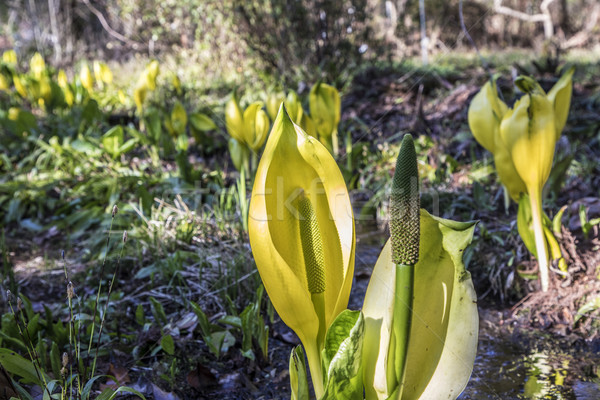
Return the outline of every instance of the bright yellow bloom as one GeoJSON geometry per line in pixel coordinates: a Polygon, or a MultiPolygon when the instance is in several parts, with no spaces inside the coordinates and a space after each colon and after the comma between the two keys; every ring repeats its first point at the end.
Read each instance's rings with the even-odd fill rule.
{"type": "Polygon", "coordinates": [[[264,285],[275,308],[284,322],[295,331],[305,347],[318,399],[323,393],[323,381],[321,363],[321,352],[326,331],[336,316],[347,307],[353,277],[355,244],[355,230],[351,204],[344,180],[335,161],[324,146],[292,122],[285,109],[281,107],[257,170],[249,211],[249,236],[254,257],[264,285]]]}
{"type": "Polygon", "coordinates": [[[270,122],[266,112],[262,110],[263,102],[256,102],[248,106],[243,115],[244,123],[244,140],[253,152],[258,153],[264,144],[266,140],[270,126],[270,122]]]}
{"type": "Polygon", "coordinates": [[[244,128],[243,113],[240,106],[236,96],[233,94],[231,99],[227,103],[225,109],[225,118],[226,128],[230,136],[235,139],[239,142],[244,142],[244,128]]]}
{"type": "Polygon", "coordinates": [[[512,198],[518,202],[521,193],[527,193],[531,202],[532,219],[540,271],[540,279],[542,290],[546,291],[548,287],[547,247],[542,220],[542,189],[550,174],[556,143],[566,123],[571,99],[573,68],[570,68],[559,80],[547,95],[536,81],[527,77],[518,77],[515,84],[526,94],[517,101],[512,109],[508,109],[504,103],[498,98],[495,81],[488,82],[474,98],[469,109],[469,124],[474,136],[481,145],[493,153],[500,180],[507,188],[512,198]]]}
{"type": "Polygon", "coordinates": [[[96,81],[104,84],[111,84],[113,80],[113,74],[108,65],[103,62],[98,61],[94,61],[93,65],[94,75],[96,81]]]}
{"type": "Polygon", "coordinates": [[[80,71],[80,80],[83,87],[89,91],[93,91],[93,79],[92,74],[87,64],[83,64],[83,65],[80,71]]]}
{"type": "Polygon", "coordinates": [[[249,105],[243,112],[234,94],[225,106],[225,116],[226,128],[231,137],[237,140],[240,144],[244,144],[250,148],[254,153],[258,153],[264,144],[268,134],[270,123],[267,113],[262,110],[263,102],[255,102],[249,105]]]}
{"type": "Polygon", "coordinates": [[[2,56],[2,61],[6,64],[10,65],[14,67],[17,63],[17,57],[16,52],[12,49],[4,52],[2,56]]]}
{"type": "Polygon", "coordinates": [[[526,190],[525,184],[516,171],[513,163],[506,146],[500,137],[500,124],[508,109],[505,103],[498,98],[495,79],[493,82],[487,82],[473,99],[468,110],[468,122],[473,135],[482,146],[493,154],[495,164],[500,182],[506,187],[510,196],[513,200],[518,201],[520,194],[526,190]]]}
{"type": "Polygon", "coordinates": [[[273,121],[276,117],[281,104],[285,99],[285,92],[271,92],[266,99],[266,109],[269,116],[273,121]]]}
{"type": "Polygon", "coordinates": [[[325,144],[334,155],[337,155],[337,130],[341,115],[341,99],[338,91],[332,86],[319,82],[312,87],[309,96],[309,105],[310,113],[321,141],[325,144]]]}
{"type": "Polygon", "coordinates": [[[46,67],[45,62],[42,56],[37,51],[32,57],[30,61],[30,70],[32,74],[36,79],[40,79],[45,72],[46,71],[46,67]]]}

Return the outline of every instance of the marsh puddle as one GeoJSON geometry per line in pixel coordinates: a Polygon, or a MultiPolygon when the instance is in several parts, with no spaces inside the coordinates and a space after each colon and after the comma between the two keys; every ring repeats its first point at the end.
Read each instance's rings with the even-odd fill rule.
{"type": "Polygon", "coordinates": [[[475,362],[473,374],[467,388],[459,398],[463,400],[472,399],[489,399],[493,400],[520,399],[577,400],[600,400],[600,378],[596,375],[595,381],[591,377],[598,362],[598,353],[593,357],[587,357],[583,355],[572,355],[550,351],[530,350],[526,352],[501,338],[480,337],[478,355],[475,362]],[[581,375],[591,375],[586,377],[581,375]]]}

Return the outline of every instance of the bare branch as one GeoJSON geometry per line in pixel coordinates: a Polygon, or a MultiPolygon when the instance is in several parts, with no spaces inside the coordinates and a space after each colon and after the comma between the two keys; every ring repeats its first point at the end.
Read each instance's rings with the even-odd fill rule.
{"type": "Polygon", "coordinates": [[[549,11],[549,5],[555,0],[543,0],[540,6],[541,14],[529,14],[503,6],[502,4],[502,0],[494,0],[494,11],[500,14],[502,14],[529,22],[544,22],[544,31],[546,39],[550,39],[553,35],[553,25],[550,12],[549,11]]]}
{"type": "Polygon", "coordinates": [[[121,34],[110,27],[103,14],[88,1],[90,0],[81,0],[88,8],[98,19],[104,29],[112,36],[118,40],[131,46],[136,50],[141,44],[130,39],[121,34]]]}

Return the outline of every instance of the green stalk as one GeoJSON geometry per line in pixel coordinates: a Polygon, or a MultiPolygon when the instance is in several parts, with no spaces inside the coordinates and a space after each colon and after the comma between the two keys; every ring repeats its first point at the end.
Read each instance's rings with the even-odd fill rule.
{"type": "Polygon", "coordinates": [[[308,361],[311,378],[316,399],[321,399],[325,392],[323,380],[323,369],[321,360],[320,351],[315,347],[305,345],[305,350],[308,361]]]}
{"type": "Polygon", "coordinates": [[[528,188],[530,200],[535,241],[539,267],[541,290],[545,292],[548,290],[549,281],[548,258],[545,235],[544,235],[542,215],[542,210],[541,187],[528,188]]]}
{"type": "Polygon", "coordinates": [[[333,155],[336,160],[338,159],[339,153],[338,133],[337,130],[337,129],[332,132],[330,140],[331,140],[331,146],[333,150],[333,155]]]}
{"type": "MultiPolygon", "coordinates": [[[[324,292],[319,293],[311,293],[311,299],[312,301],[319,320],[319,329],[317,339],[317,349],[322,349],[323,347],[327,328],[325,318],[325,303],[324,292]]],[[[315,366],[309,358],[309,366],[316,398],[319,399],[324,395],[323,369],[321,359],[319,355],[318,360],[314,360],[315,366]]]]}
{"type": "Polygon", "coordinates": [[[392,247],[392,261],[396,266],[395,300],[392,321],[392,334],[388,364],[388,387],[392,393],[391,398],[401,399],[405,377],[407,354],[410,341],[414,287],[414,278],[415,268],[419,255],[420,227],[420,203],[418,187],[418,171],[416,153],[412,136],[405,135],[398,155],[392,187],[392,194],[390,200],[390,231],[392,247]]]}
{"type": "Polygon", "coordinates": [[[414,265],[410,265],[396,264],[396,298],[393,316],[393,332],[396,344],[395,351],[395,374],[398,379],[398,398],[401,398],[406,370],[406,361],[408,349],[411,326],[414,288],[414,265]]]}

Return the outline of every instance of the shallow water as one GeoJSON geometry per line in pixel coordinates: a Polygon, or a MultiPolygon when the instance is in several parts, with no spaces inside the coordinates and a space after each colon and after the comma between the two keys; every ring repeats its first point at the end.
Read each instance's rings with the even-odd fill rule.
{"type": "Polygon", "coordinates": [[[600,400],[600,379],[596,374],[600,371],[594,369],[598,361],[598,357],[589,357],[558,352],[537,350],[523,350],[502,338],[480,336],[478,354],[475,363],[472,377],[467,387],[459,399],[463,400],[472,399],[489,399],[493,400],[518,399],[579,400],[600,400]]]}

